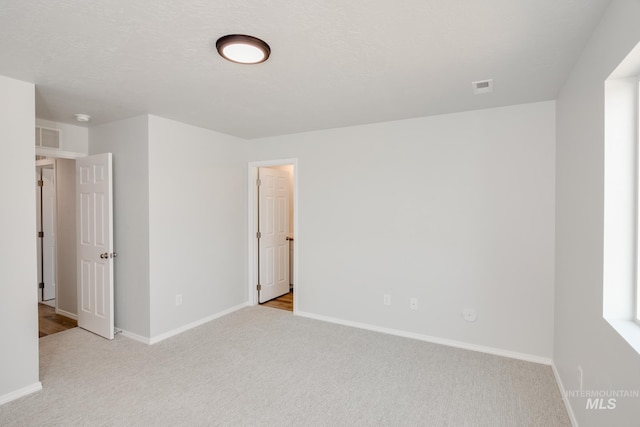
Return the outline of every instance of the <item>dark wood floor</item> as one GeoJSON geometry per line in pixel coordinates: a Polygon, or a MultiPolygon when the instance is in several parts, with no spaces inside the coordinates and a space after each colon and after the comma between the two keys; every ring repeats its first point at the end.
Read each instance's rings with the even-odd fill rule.
{"type": "MultiPolygon", "coordinates": [[[[55,308],[43,304],[38,304],[39,324],[39,336],[41,337],[61,332],[74,327],[77,327],[77,321],[55,313],[55,308]]],[[[293,291],[292,291],[284,295],[264,303],[262,305],[270,307],[289,311],[293,311],[293,291]]]]}
{"type": "Polygon", "coordinates": [[[43,304],[38,304],[39,332],[39,337],[41,337],[61,332],[74,327],[77,327],[77,321],[55,313],[55,308],[43,304]]]}
{"type": "Polygon", "coordinates": [[[293,291],[292,291],[282,296],[266,302],[261,305],[280,309],[284,310],[293,311],[293,291]]]}

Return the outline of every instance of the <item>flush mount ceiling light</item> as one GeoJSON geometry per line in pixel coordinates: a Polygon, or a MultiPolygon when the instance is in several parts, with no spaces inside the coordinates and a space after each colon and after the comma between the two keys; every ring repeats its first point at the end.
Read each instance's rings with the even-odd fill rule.
{"type": "Polygon", "coordinates": [[[258,38],[247,35],[235,34],[224,36],[217,40],[216,47],[220,55],[224,58],[232,62],[244,64],[255,64],[264,62],[269,58],[270,52],[270,48],[268,44],[258,38]]]}
{"type": "Polygon", "coordinates": [[[75,117],[78,122],[88,122],[91,120],[91,116],[86,114],[74,114],[75,117]]]}

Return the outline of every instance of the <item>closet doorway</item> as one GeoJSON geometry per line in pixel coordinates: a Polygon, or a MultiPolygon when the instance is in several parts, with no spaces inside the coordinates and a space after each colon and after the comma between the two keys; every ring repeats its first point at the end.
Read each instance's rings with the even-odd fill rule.
{"type": "Polygon", "coordinates": [[[297,224],[297,159],[286,159],[275,161],[250,163],[249,168],[249,255],[250,275],[249,300],[251,304],[263,304],[267,306],[296,312],[299,289],[297,281],[297,260],[298,244],[296,240],[297,224]]]}

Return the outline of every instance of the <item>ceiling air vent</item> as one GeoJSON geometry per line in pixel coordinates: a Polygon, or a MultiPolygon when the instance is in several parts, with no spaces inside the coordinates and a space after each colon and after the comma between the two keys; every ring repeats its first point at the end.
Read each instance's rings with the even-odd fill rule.
{"type": "Polygon", "coordinates": [[[489,80],[478,81],[472,82],[473,90],[474,95],[489,93],[493,92],[493,79],[487,79],[489,80]]]}

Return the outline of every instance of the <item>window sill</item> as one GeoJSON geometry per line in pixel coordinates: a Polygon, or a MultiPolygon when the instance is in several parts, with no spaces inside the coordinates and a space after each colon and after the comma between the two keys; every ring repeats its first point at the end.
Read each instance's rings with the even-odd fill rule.
{"type": "Polygon", "coordinates": [[[638,354],[640,354],[640,325],[631,320],[611,319],[605,318],[610,325],[621,335],[638,354]]]}

